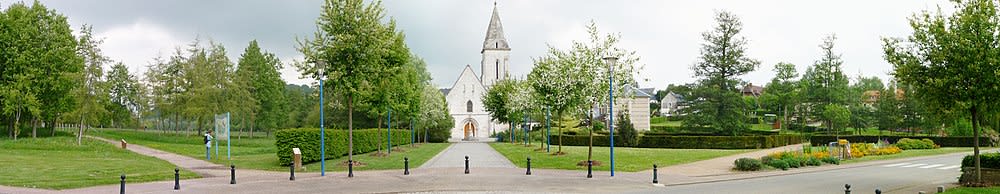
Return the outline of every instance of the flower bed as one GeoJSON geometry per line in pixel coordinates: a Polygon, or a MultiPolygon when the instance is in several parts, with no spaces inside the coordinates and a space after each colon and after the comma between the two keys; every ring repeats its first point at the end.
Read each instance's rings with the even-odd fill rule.
{"type": "MultiPolygon", "coordinates": [[[[756,171],[762,169],[763,165],[775,169],[786,170],[790,168],[797,168],[809,166],[820,166],[824,164],[839,164],[841,159],[830,154],[830,150],[826,147],[819,147],[814,150],[811,146],[805,145],[802,151],[785,151],[772,153],[759,159],[749,158],[740,158],[734,162],[734,169],[740,171],[756,171]]],[[[851,144],[850,148],[851,158],[855,159],[867,156],[899,154],[903,151],[900,148],[884,141],[877,143],[859,143],[851,144]]]]}

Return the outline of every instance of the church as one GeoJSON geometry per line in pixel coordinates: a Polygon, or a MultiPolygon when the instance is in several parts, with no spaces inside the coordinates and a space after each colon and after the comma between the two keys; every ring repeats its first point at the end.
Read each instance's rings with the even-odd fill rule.
{"type": "Polygon", "coordinates": [[[478,139],[487,139],[491,133],[506,130],[507,128],[493,121],[489,114],[483,107],[482,98],[490,86],[500,80],[507,79],[508,73],[510,48],[504,34],[497,8],[495,4],[480,54],[482,58],[480,66],[482,75],[476,75],[471,66],[467,65],[462,69],[459,77],[450,88],[440,89],[446,97],[449,114],[453,117],[455,126],[451,131],[451,141],[474,141],[478,139]]]}

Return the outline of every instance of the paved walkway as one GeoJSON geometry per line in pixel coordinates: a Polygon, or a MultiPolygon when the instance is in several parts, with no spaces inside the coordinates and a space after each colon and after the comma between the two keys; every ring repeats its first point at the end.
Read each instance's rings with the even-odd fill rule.
{"type": "Polygon", "coordinates": [[[736,159],[743,158],[759,158],[768,154],[781,151],[794,151],[801,150],[804,144],[795,144],[776,148],[766,149],[745,153],[721,157],[707,160],[684,164],[665,167],[663,172],[691,177],[698,177],[713,176],[737,174],[741,172],[731,170],[733,167],[733,163],[736,159]]]}
{"type": "Polygon", "coordinates": [[[496,151],[489,145],[487,143],[479,142],[459,142],[455,143],[452,143],[449,147],[418,168],[464,168],[465,162],[465,156],[468,156],[470,161],[470,168],[513,168],[517,167],[505,157],[496,151]]]}
{"type": "MultiPolygon", "coordinates": [[[[159,159],[167,161],[181,168],[189,170],[199,174],[203,177],[217,177],[230,176],[229,167],[213,163],[206,161],[159,150],[158,150],[143,146],[134,144],[128,144],[127,149],[139,154],[155,157],[159,159]]],[[[90,138],[105,141],[118,146],[121,140],[112,140],[94,136],[84,136],[90,138]]]]}

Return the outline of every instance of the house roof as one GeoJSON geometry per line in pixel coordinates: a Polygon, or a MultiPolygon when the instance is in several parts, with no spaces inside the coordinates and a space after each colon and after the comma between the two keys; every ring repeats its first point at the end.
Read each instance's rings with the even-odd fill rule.
{"type": "MultiPolygon", "coordinates": [[[[628,89],[632,91],[634,96],[637,97],[645,97],[650,98],[653,96],[643,90],[646,90],[644,89],[640,89],[633,86],[629,86],[628,89]]],[[[645,88],[648,89],[653,89],[651,88],[645,88]]]]}
{"type": "Polygon", "coordinates": [[[762,94],[764,88],[760,86],[756,86],[751,83],[749,83],[741,89],[741,92],[745,95],[751,95],[758,96],[762,94]]]}

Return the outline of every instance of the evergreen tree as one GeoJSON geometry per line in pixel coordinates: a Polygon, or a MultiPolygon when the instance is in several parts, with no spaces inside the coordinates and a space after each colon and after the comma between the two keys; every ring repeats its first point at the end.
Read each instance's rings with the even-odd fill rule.
{"type": "Polygon", "coordinates": [[[691,127],[712,127],[715,131],[734,135],[750,128],[745,122],[744,110],[746,106],[740,96],[739,86],[742,81],[738,77],[756,69],[760,62],[745,55],[748,41],[739,35],[742,29],[742,23],[738,17],[728,12],[719,12],[715,18],[717,25],[714,30],[702,34],[705,43],[702,47],[699,61],[692,68],[698,78],[698,82],[688,100],[692,101],[690,107],[685,109],[686,115],[683,120],[683,125],[691,127]]]}

